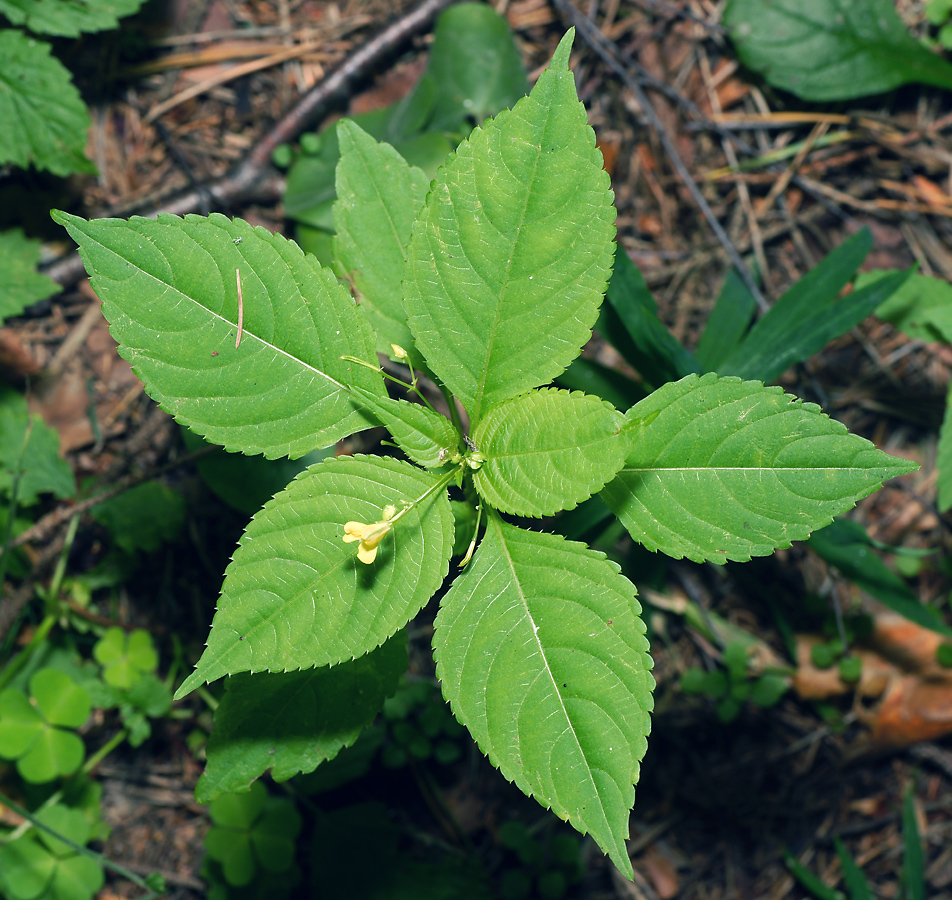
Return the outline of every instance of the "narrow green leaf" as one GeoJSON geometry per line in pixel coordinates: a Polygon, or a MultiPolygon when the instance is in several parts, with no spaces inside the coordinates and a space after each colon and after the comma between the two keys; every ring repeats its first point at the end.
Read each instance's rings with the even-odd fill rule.
{"type": "Polygon", "coordinates": [[[759,383],[707,374],[666,385],[630,410],[629,417],[643,419],[624,469],[600,494],[638,543],[676,558],[687,557],[695,561],[746,561],[803,539],[879,487],[884,480],[914,471],[916,465],[881,452],[865,439],[849,434],[841,423],[831,420],[816,406],[759,383]]]}
{"type": "Polygon", "coordinates": [[[753,327],[742,342],[718,367],[718,373],[769,382],[775,380],[790,366],[820,351],[827,343],[849,330],[876,310],[879,305],[910,276],[911,272],[898,273],[837,300],[837,296],[853,276],[871,248],[872,236],[865,228],[830,254],[783,295],[777,302],[753,327]]]}
{"type": "Polygon", "coordinates": [[[840,0],[773,0],[769,4],[759,0],[731,0],[724,12],[723,24],[728,28],[742,63],[763,75],[770,84],[807,100],[822,101],[844,100],[878,94],[912,81],[952,89],[952,65],[922,45],[908,33],[891,0],[865,0],[845,3],[840,0]]]}
{"type": "Polygon", "coordinates": [[[505,402],[488,410],[471,436],[484,462],[474,474],[474,484],[480,495],[494,508],[507,513],[525,516],[544,516],[571,509],[605,485],[621,468],[631,444],[631,429],[623,432],[627,418],[608,403],[584,394],[548,389],[532,392],[505,402]]]}
{"type": "Polygon", "coordinates": [[[939,434],[936,463],[938,471],[937,487],[938,495],[938,505],[940,512],[945,512],[952,507],[952,412],[952,386],[950,386],[946,398],[946,406],[939,434]]]}
{"type": "Polygon", "coordinates": [[[808,544],[822,559],[839,570],[844,576],[875,597],[888,607],[913,622],[944,635],[952,636],[952,629],[946,625],[937,611],[923,604],[909,585],[887,566],[874,551],[872,542],[862,525],[845,519],[836,519],[830,525],[817,531],[810,537],[808,544]]]}
{"type": "Polygon", "coordinates": [[[844,895],[840,892],[829,886],[792,856],[789,851],[784,850],[785,861],[791,872],[801,885],[805,888],[819,900],[844,900],[844,895]]]}
{"type": "Polygon", "coordinates": [[[376,559],[368,565],[357,560],[355,543],[343,543],[345,521],[380,522],[385,506],[414,502],[439,483],[435,477],[406,462],[388,458],[357,456],[329,459],[306,470],[252,519],[228,568],[205,654],[175,696],[182,696],[204,682],[240,672],[282,672],[333,664],[368,654],[403,626],[431,597],[447,573],[453,538],[453,518],[445,489],[435,492],[406,513],[380,543],[376,559]]]}
{"type": "Polygon", "coordinates": [[[40,241],[26,238],[21,229],[14,229],[0,233],[0,257],[3,261],[0,271],[0,325],[8,317],[19,315],[27,306],[60,292],[60,288],[51,278],[36,271],[40,253],[40,241]]]}
{"type": "Polygon", "coordinates": [[[486,534],[474,558],[444,598],[434,627],[434,650],[443,691],[458,719],[469,728],[481,749],[508,779],[584,833],[588,831],[621,871],[632,877],[626,846],[629,813],[650,726],[653,681],[644,626],[633,586],[604,555],[555,535],[524,531],[491,514],[486,534]]]}
{"type": "Polygon", "coordinates": [[[758,329],[759,323],[768,320],[770,312],[756,324],[740,347],[718,370],[721,374],[734,374],[744,378],[754,378],[766,382],[775,380],[789,367],[808,358],[823,349],[828,343],[854,327],[874,312],[911,274],[911,270],[892,275],[862,289],[854,291],[824,309],[818,303],[789,330],[773,328],[778,322],[771,323],[770,328],[758,329]]]}
{"type": "Polygon", "coordinates": [[[25,168],[31,165],[64,176],[77,172],[94,173],[96,168],[84,156],[86,133],[91,124],[88,111],[66,68],[52,56],[51,46],[12,29],[0,29],[0,123],[0,164],[9,163],[25,168]]]}
{"type": "Polygon", "coordinates": [[[621,352],[626,359],[650,385],[657,387],[692,373],[701,373],[702,367],[690,352],[680,344],[658,317],[656,301],[640,272],[624,251],[616,254],[614,268],[606,295],[607,302],[599,323],[600,333],[621,352]],[[618,324],[624,328],[624,334],[618,334],[618,324]]]}
{"type": "Polygon", "coordinates": [[[334,254],[339,272],[349,278],[359,294],[359,299],[377,336],[377,351],[393,357],[392,343],[407,350],[413,365],[419,368],[423,361],[416,352],[403,305],[401,284],[406,257],[406,248],[415,219],[423,206],[430,180],[420,168],[411,168],[393,147],[379,143],[352,121],[343,120],[336,126],[341,155],[336,171],[336,187],[338,198],[333,208],[334,223],[337,233],[334,239],[334,254]]]}
{"type": "Polygon", "coordinates": [[[60,0],[0,0],[0,13],[14,25],[24,25],[33,33],[75,37],[82,33],[96,32],[117,27],[119,19],[135,12],[143,5],[144,0],[84,0],[80,2],[64,2],[60,0]]]}
{"type": "Polygon", "coordinates": [[[844,883],[849,893],[850,900],[874,900],[874,896],[867,880],[839,837],[834,836],[833,840],[835,849],[840,860],[844,883]]]}
{"type": "Polygon", "coordinates": [[[296,458],[371,425],[343,386],[355,384],[382,396],[384,389],[380,374],[340,358],[347,354],[376,364],[372,332],[354,302],[334,275],[283,237],[215,213],[211,217],[161,215],[157,221],[138,217],[89,221],[55,211],[54,217],[75,239],[120,349],[159,404],[186,426],[230,450],[296,458]],[[243,298],[243,331],[237,348],[239,310],[236,272],[240,272],[243,298]]]}
{"type": "Polygon", "coordinates": [[[721,290],[706,324],[696,352],[697,359],[706,371],[716,371],[740,343],[751,322],[756,309],[756,300],[735,269],[731,268],[728,272],[721,290]]]}
{"type": "Polygon", "coordinates": [[[579,103],[568,59],[574,32],[570,31],[560,44],[549,67],[526,98],[473,132],[437,176],[426,204],[414,228],[404,280],[404,302],[412,332],[431,369],[466,407],[474,427],[488,407],[552,380],[577,356],[595,321],[611,265],[615,215],[609,181],[583,106],[579,103]]]}
{"type": "Polygon", "coordinates": [[[434,85],[433,114],[428,127],[433,130],[453,131],[462,128],[467,118],[477,124],[504,108],[510,108],[530,90],[520,54],[506,19],[486,3],[459,3],[444,11],[439,18],[425,78],[434,85]]]}
{"type": "Polygon", "coordinates": [[[196,787],[196,799],[204,805],[223,793],[247,791],[251,782],[270,769],[274,781],[284,781],[299,773],[311,773],[319,764],[336,757],[340,750],[353,744],[365,727],[371,724],[388,696],[393,694],[407,665],[406,636],[403,631],[367,655],[333,666],[287,673],[236,674],[226,681],[226,692],[215,714],[215,726],[208,742],[206,768],[196,787]]]}
{"type": "Polygon", "coordinates": [[[400,448],[414,462],[427,468],[439,467],[454,461],[458,461],[460,437],[452,423],[445,417],[421,405],[388,397],[378,397],[356,386],[353,391],[358,400],[365,404],[388,429],[400,448]]]}

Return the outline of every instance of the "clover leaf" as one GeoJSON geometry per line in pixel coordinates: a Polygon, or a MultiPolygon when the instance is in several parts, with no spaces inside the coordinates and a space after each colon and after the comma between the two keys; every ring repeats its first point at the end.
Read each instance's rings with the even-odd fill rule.
{"type": "MultiPolygon", "coordinates": [[[[4,882],[3,887],[10,900],[88,900],[104,885],[103,870],[95,860],[80,853],[42,828],[37,828],[0,847],[0,869],[4,882]]],[[[37,814],[37,818],[54,831],[77,844],[84,845],[90,839],[91,827],[82,811],[59,805],[55,805],[37,814]]]]}
{"type": "Polygon", "coordinates": [[[238,887],[250,884],[259,868],[270,872],[284,872],[294,864],[295,840],[301,826],[300,816],[291,800],[269,797],[262,782],[254,782],[248,794],[223,794],[210,804],[209,811],[214,824],[206,835],[205,847],[209,857],[221,864],[226,881],[231,885],[238,887]]]}
{"type": "Polygon", "coordinates": [[[83,760],[86,751],[82,741],[75,733],[64,729],[76,729],[85,722],[91,711],[90,698],[85,689],[73,683],[67,675],[55,669],[45,668],[35,673],[30,680],[31,698],[15,687],[0,693],[0,756],[15,760],[20,775],[30,783],[43,783],[76,772],[83,760]]]}
{"type": "Polygon", "coordinates": [[[154,671],[158,664],[158,656],[151,637],[147,631],[137,629],[127,634],[120,628],[115,626],[108,629],[94,647],[93,654],[96,660],[104,667],[103,678],[110,685],[127,690],[145,674],[154,671]]]}

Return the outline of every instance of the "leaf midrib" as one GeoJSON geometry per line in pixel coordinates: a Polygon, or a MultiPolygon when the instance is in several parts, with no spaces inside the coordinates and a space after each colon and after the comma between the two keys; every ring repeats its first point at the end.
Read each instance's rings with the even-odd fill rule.
{"type": "MultiPolygon", "coordinates": [[[[123,262],[134,266],[138,272],[190,303],[194,307],[206,313],[213,319],[226,324],[233,328],[237,328],[237,323],[232,321],[208,308],[192,297],[131,261],[123,257],[116,251],[101,241],[87,230],[86,235],[105,251],[123,262]]],[[[347,387],[322,370],[259,336],[255,332],[242,328],[242,339],[251,338],[258,342],[264,347],[298,364],[302,367],[324,378],[340,390],[350,393],[347,387]]],[[[203,250],[210,252],[183,229],[180,233],[203,250]]],[[[163,250],[153,244],[170,268],[174,268],[163,250]]],[[[117,284],[116,280],[101,274],[95,276],[96,280],[101,279],[117,284]]],[[[269,303],[274,307],[270,290],[266,289],[269,303]]],[[[246,258],[241,257],[254,273],[254,267],[246,258]]],[[[314,328],[313,315],[308,307],[308,314],[314,328]]],[[[129,315],[120,305],[114,304],[122,313],[129,315]]],[[[141,324],[140,320],[136,318],[136,324],[141,324]]],[[[143,238],[148,238],[148,234],[143,234],[143,238]]]]}
{"type": "MultiPolygon", "coordinates": [[[[493,355],[493,350],[502,318],[502,307],[509,283],[514,251],[525,224],[526,213],[542,154],[541,146],[539,146],[535,155],[531,178],[528,179],[527,188],[518,226],[511,242],[501,287],[498,294],[493,324],[488,337],[481,375],[477,383],[477,389],[471,414],[471,422],[473,426],[478,423],[493,355]]],[[[553,108],[551,102],[547,107],[540,140],[544,139],[553,114],[553,108]]],[[[515,115],[514,111],[509,115],[515,115]]]]}
{"type": "Polygon", "coordinates": [[[732,471],[737,471],[754,473],[783,471],[790,472],[864,472],[892,468],[886,465],[875,466],[871,467],[865,466],[788,466],[778,465],[774,466],[656,466],[637,467],[626,466],[621,469],[618,474],[664,472],[708,472],[712,473],[732,471]]]}
{"type": "MultiPolygon", "coordinates": [[[[553,676],[545,651],[538,636],[539,626],[535,621],[529,608],[526,595],[524,591],[506,540],[501,527],[501,521],[497,513],[491,513],[490,520],[497,532],[506,565],[509,569],[513,585],[522,604],[526,618],[532,628],[532,639],[544,665],[544,671],[548,678],[553,692],[557,698],[569,731],[574,739],[579,755],[585,762],[590,787],[598,802],[599,809],[609,834],[613,834],[609,823],[608,812],[602,802],[600,794],[591,773],[591,767],[572,720],[566,708],[556,680],[553,676]]],[[[559,798],[560,806],[563,801],[559,798]]]]}

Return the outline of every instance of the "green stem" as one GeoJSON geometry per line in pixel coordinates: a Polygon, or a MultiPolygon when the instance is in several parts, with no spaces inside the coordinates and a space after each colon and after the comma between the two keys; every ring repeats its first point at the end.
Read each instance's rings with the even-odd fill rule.
{"type": "Polygon", "coordinates": [[[27,810],[0,793],[0,802],[35,827],[40,829],[78,853],[94,860],[103,867],[115,872],[148,892],[143,896],[137,900],[151,900],[164,895],[153,890],[145,879],[120,864],[113,862],[101,854],[77,843],[44,823],[27,810]]]}
{"type": "Polygon", "coordinates": [[[123,729],[115,735],[84,763],[81,771],[88,776],[99,763],[127,738],[128,734],[128,729],[123,729]]]}
{"type": "Polygon", "coordinates": [[[456,476],[458,469],[462,468],[462,464],[446,473],[440,480],[431,486],[419,497],[407,505],[389,520],[390,526],[394,525],[409,511],[425,500],[429,496],[446,487],[456,476]]]}
{"type": "MultiPolygon", "coordinates": [[[[27,647],[0,672],[0,690],[7,686],[10,682],[23,668],[32,657],[38,647],[45,642],[52,627],[56,624],[58,612],[51,599],[58,596],[64,576],[69,553],[75,538],[80,519],[76,517],[70,521],[62,550],[49,588],[46,595],[47,614],[35,631],[27,647]]],[[[5,552],[0,564],[2,565],[7,556],[5,552]]],[[[16,630],[11,629],[11,635],[16,630]]]]}
{"type": "Polygon", "coordinates": [[[195,689],[199,696],[206,704],[213,713],[219,707],[219,701],[210,693],[206,687],[203,686],[195,689]]]}

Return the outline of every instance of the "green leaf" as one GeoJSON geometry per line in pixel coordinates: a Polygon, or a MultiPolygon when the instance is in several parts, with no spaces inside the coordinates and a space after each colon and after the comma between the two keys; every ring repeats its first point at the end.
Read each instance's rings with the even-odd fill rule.
{"type": "Polygon", "coordinates": [[[891,0],[867,0],[845,3],[840,0],[773,0],[769,4],[759,0],[731,0],[724,12],[723,24],[728,28],[740,59],[747,67],[763,75],[770,84],[810,101],[844,100],[878,94],[912,81],[952,89],[952,66],[918,42],[907,31],[891,0]]]}
{"type": "Polygon", "coordinates": [[[91,124],[88,112],[66,68],[52,56],[50,45],[10,29],[0,29],[0,122],[5,123],[0,135],[0,164],[11,163],[24,168],[31,165],[64,176],[74,172],[95,173],[95,168],[84,156],[86,133],[91,124]]]}
{"type": "Polygon", "coordinates": [[[444,598],[435,624],[434,639],[437,673],[456,717],[467,726],[481,748],[508,779],[584,833],[588,832],[622,872],[632,876],[625,840],[650,721],[652,680],[645,632],[633,586],[605,556],[558,536],[524,531],[491,514],[487,531],[475,557],[444,598]]]}
{"type": "Polygon", "coordinates": [[[42,717],[33,707],[24,693],[16,688],[9,688],[0,694],[0,755],[8,759],[15,759],[27,752],[35,741],[43,721],[42,717]]]}
{"type": "Polygon", "coordinates": [[[212,801],[209,811],[214,824],[206,835],[205,844],[208,855],[222,864],[224,875],[229,884],[242,887],[250,882],[259,868],[271,871],[284,871],[293,863],[295,840],[301,828],[301,818],[290,799],[269,797],[263,783],[255,782],[248,793],[239,794],[225,794],[212,801]]]}
{"type": "Polygon", "coordinates": [[[51,882],[57,866],[56,859],[39,842],[32,833],[28,833],[0,847],[0,868],[13,900],[32,900],[43,895],[51,882]]]}
{"type": "Polygon", "coordinates": [[[268,456],[301,456],[370,425],[351,401],[345,383],[383,394],[382,379],[378,373],[340,358],[345,354],[376,363],[372,333],[351,297],[331,272],[304,255],[295,244],[259,228],[215,214],[209,217],[160,215],[158,221],[141,218],[86,221],[62,212],[53,213],[76,241],[121,351],[159,404],[186,426],[228,449],[268,456]],[[238,296],[236,274],[240,270],[243,289],[243,332],[237,349],[238,296]]]}
{"type": "MultiPolygon", "coordinates": [[[[876,311],[877,316],[902,331],[911,338],[929,342],[941,340],[952,344],[952,286],[947,281],[918,274],[913,275],[887,298],[876,311]]],[[[894,274],[897,270],[875,270],[858,274],[855,285],[859,289],[894,274]]]]}
{"type": "Polygon", "coordinates": [[[401,284],[406,257],[406,248],[415,219],[423,206],[430,180],[421,169],[411,168],[392,146],[378,143],[351,120],[343,120],[336,126],[341,155],[336,172],[337,201],[333,209],[335,229],[334,252],[338,272],[350,279],[377,337],[377,351],[393,357],[392,343],[404,347],[415,367],[420,367],[423,359],[416,353],[403,305],[401,284]]]}
{"type": "Polygon", "coordinates": [[[40,256],[40,241],[26,238],[21,229],[0,232],[0,259],[4,260],[0,274],[0,324],[6,319],[19,314],[29,305],[58,293],[61,288],[51,279],[35,270],[40,256]]]}
{"type": "Polygon", "coordinates": [[[68,675],[58,670],[50,668],[43,668],[36,672],[30,680],[30,691],[37,708],[49,724],[71,728],[78,728],[85,723],[91,712],[91,706],[88,694],[84,688],[74,683],[68,675]]]}
{"type": "Polygon", "coordinates": [[[335,666],[278,674],[235,675],[226,682],[226,693],[215,715],[215,726],[207,745],[207,766],[195,790],[199,803],[207,803],[223,793],[247,790],[251,782],[270,769],[275,781],[284,781],[300,772],[311,773],[319,764],[335,758],[342,748],[351,746],[379,712],[385,698],[397,689],[398,679],[407,667],[406,633],[396,635],[372,653],[335,666]]]}
{"type": "Polygon", "coordinates": [[[952,412],[952,386],[950,386],[946,398],[946,406],[938,438],[936,463],[938,471],[937,487],[938,495],[937,501],[940,512],[945,512],[952,507],[952,412]]]}
{"type": "Polygon", "coordinates": [[[93,32],[116,28],[119,18],[135,13],[142,5],[145,0],[0,0],[0,11],[13,25],[24,25],[33,33],[72,37],[84,32],[93,32]]]}
{"type": "Polygon", "coordinates": [[[940,634],[952,636],[952,630],[943,622],[939,613],[921,602],[910,586],[884,564],[874,551],[871,540],[863,527],[857,523],[844,519],[836,519],[833,523],[813,534],[807,544],[824,560],[835,567],[847,578],[875,597],[888,607],[911,621],[940,634]]]}
{"type": "Polygon", "coordinates": [[[784,854],[785,863],[795,878],[818,900],[846,900],[841,892],[830,887],[803,865],[785,849],[784,854]]]}
{"type": "Polygon", "coordinates": [[[403,400],[396,400],[389,397],[377,397],[358,387],[353,387],[354,394],[388,429],[400,448],[412,461],[427,468],[434,468],[459,459],[460,436],[453,425],[446,417],[418,404],[403,400]]]}
{"type": "Polygon", "coordinates": [[[83,743],[76,734],[54,727],[60,725],[76,728],[83,724],[90,714],[90,699],[86,690],[75,684],[64,672],[44,667],[35,673],[30,680],[33,703],[19,689],[11,688],[0,694],[0,756],[17,760],[17,768],[23,778],[30,783],[44,783],[77,770],[86,753],[83,743]]]}
{"type": "Polygon", "coordinates": [[[154,671],[158,664],[158,656],[149,633],[138,628],[127,635],[118,625],[108,629],[101,639],[94,645],[93,652],[94,657],[103,667],[103,679],[112,686],[127,690],[146,673],[154,671]]]}
{"type": "Polygon", "coordinates": [[[47,426],[39,415],[29,416],[25,398],[11,389],[0,389],[0,489],[9,492],[15,472],[19,471],[18,502],[20,506],[29,506],[37,502],[41,494],[52,493],[61,499],[75,495],[75,481],[71,467],[59,454],[59,439],[57,431],[47,426]],[[31,432],[24,449],[24,441],[29,426],[31,432]]]}
{"type": "Polygon", "coordinates": [[[695,561],[746,561],[803,539],[879,487],[884,480],[914,471],[916,465],[887,455],[862,438],[848,433],[842,424],[830,419],[816,406],[759,383],[709,374],[668,384],[628,411],[629,417],[645,420],[635,436],[633,449],[618,477],[600,493],[637,542],[676,558],[686,557],[695,561]]]}
{"type": "Polygon", "coordinates": [[[138,485],[95,506],[92,511],[92,517],[108,529],[117,545],[128,554],[139,550],[154,552],[164,543],[175,540],[184,526],[186,515],[186,504],[183,496],[165,485],[153,481],[138,485]]]}
{"type": "Polygon", "coordinates": [[[549,69],[540,78],[529,97],[475,131],[440,172],[414,228],[404,280],[404,301],[412,333],[432,370],[465,406],[475,427],[486,408],[550,381],[567,367],[590,335],[611,267],[615,213],[607,175],[583,106],[579,103],[568,61],[574,31],[570,31],[560,44],[549,69]]]}
{"type": "Polygon", "coordinates": [[[871,314],[911,275],[911,271],[898,273],[853,292],[838,300],[837,296],[852,277],[872,246],[872,236],[865,228],[827,256],[817,266],[790,288],[753,327],[742,342],[718,367],[718,373],[767,382],[775,380],[790,366],[811,356],[871,314]]]}
{"type": "Polygon", "coordinates": [[[433,114],[428,127],[433,130],[451,131],[460,129],[467,118],[477,124],[502,109],[511,107],[528,92],[529,87],[519,51],[506,19],[485,3],[461,3],[444,11],[439,18],[425,78],[434,85],[433,114]]]}
{"type": "Polygon", "coordinates": [[[844,882],[849,892],[850,900],[874,900],[874,896],[867,880],[839,837],[834,836],[833,840],[835,849],[839,858],[844,882]]]}
{"type": "Polygon", "coordinates": [[[905,900],[925,900],[926,895],[925,880],[925,858],[918,826],[913,789],[909,787],[904,794],[902,809],[903,865],[902,878],[905,900]]]}
{"type": "MultiPolygon", "coordinates": [[[[214,494],[226,503],[250,517],[299,473],[309,466],[317,463],[334,454],[334,446],[313,451],[295,460],[284,458],[270,460],[260,456],[248,456],[238,453],[228,453],[221,447],[215,452],[197,458],[194,464],[202,478],[214,494]]],[[[186,428],[181,428],[181,435],[186,448],[191,452],[212,446],[198,435],[186,428]]]]}
{"type": "MultiPolygon", "coordinates": [[[[285,214],[302,224],[329,231],[333,229],[333,204],[336,196],[335,171],[341,154],[336,127],[328,127],[318,135],[311,133],[302,136],[302,152],[288,173],[284,202],[285,214]],[[307,137],[318,143],[310,149],[305,146],[307,137]]],[[[415,92],[400,102],[385,108],[353,116],[351,120],[375,139],[389,143],[412,166],[418,166],[432,178],[453,147],[442,134],[417,134],[427,110],[417,109],[419,93],[415,92]]]]}
{"type": "Polygon", "coordinates": [[[369,566],[357,560],[354,544],[343,543],[345,521],[378,522],[386,506],[414,502],[438,484],[436,477],[400,460],[359,456],[330,459],[308,469],[264,507],[250,523],[228,568],[207,648],[197,667],[176,694],[178,698],[204,682],[244,671],[286,671],[335,664],[367,654],[399,630],[430,598],[445,577],[453,541],[453,518],[445,488],[432,494],[405,514],[381,542],[376,558],[369,566]]]}
{"type": "Polygon", "coordinates": [[[532,392],[505,402],[488,410],[471,436],[484,462],[474,474],[474,484],[480,495],[493,507],[503,512],[525,516],[544,516],[571,509],[605,485],[620,469],[631,446],[631,428],[624,431],[627,418],[608,403],[584,394],[549,389],[532,392]]]}
{"type": "Polygon", "coordinates": [[[614,268],[606,295],[607,302],[601,313],[597,328],[604,338],[619,350],[625,358],[650,385],[657,387],[691,373],[700,373],[702,367],[692,354],[678,342],[658,317],[656,302],[641,273],[625,252],[616,253],[614,268]]]}
{"type": "Polygon", "coordinates": [[[728,272],[720,292],[706,324],[696,352],[697,359],[706,371],[716,371],[740,343],[751,322],[756,309],[756,299],[733,267],[728,272]]]}

